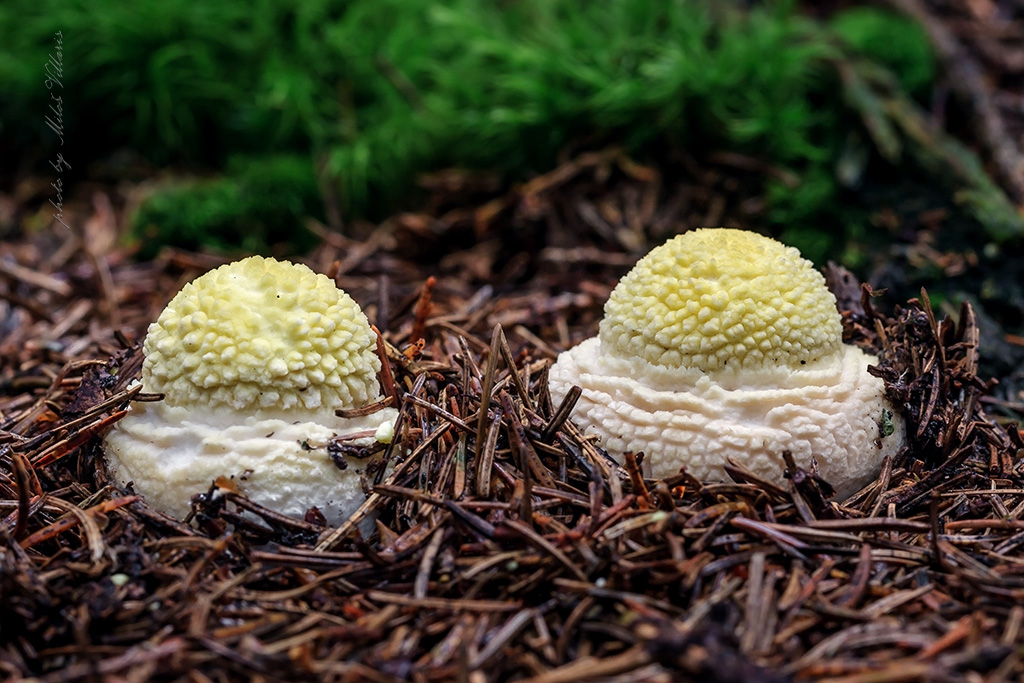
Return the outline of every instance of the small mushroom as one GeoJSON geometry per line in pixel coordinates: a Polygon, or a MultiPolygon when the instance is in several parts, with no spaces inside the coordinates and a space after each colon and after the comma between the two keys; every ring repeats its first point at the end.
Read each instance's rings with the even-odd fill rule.
{"type": "Polygon", "coordinates": [[[354,439],[356,445],[369,446],[392,439],[397,410],[387,407],[356,418],[339,418],[334,411],[368,406],[380,398],[375,334],[357,304],[328,278],[302,265],[255,256],[210,271],[183,287],[149,328],[144,342],[143,391],[164,394],[163,401],[132,403],[130,412],[107,433],[103,444],[111,477],[123,486],[129,484],[151,505],[180,518],[189,512],[191,495],[204,491],[218,478],[232,478],[236,487],[253,501],[286,515],[300,517],[312,506],[318,507],[331,525],[341,524],[364,500],[359,480],[360,461],[343,469],[333,461],[328,448],[336,438],[354,439]]]}
{"type": "Polygon", "coordinates": [[[782,483],[785,451],[791,452],[800,467],[812,467],[845,498],[875,477],[884,456],[896,454],[905,441],[903,420],[886,399],[883,381],[866,371],[878,359],[842,341],[841,317],[823,276],[796,249],[752,232],[710,227],[682,234],[650,252],[619,282],[606,304],[598,335],[561,354],[549,373],[553,401],[561,401],[574,384],[583,388],[573,416],[588,434],[597,435],[612,456],[643,452],[645,476],[665,479],[683,468],[704,482],[725,479],[724,465],[731,458],[765,479],[782,483]]]}

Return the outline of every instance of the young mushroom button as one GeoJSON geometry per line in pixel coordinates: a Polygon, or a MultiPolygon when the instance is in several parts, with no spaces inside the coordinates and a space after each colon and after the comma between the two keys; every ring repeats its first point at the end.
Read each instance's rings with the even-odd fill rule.
{"type": "Polygon", "coordinates": [[[573,417],[614,456],[643,451],[645,475],[661,479],[676,474],[681,467],[703,481],[726,480],[724,467],[730,457],[769,481],[783,482],[785,450],[805,469],[815,461],[819,472],[844,498],[875,477],[884,455],[894,455],[904,444],[903,421],[884,397],[884,383],[866,371],[878,359],[842,342],[841,318],[823,277],[796,249],[754,233],[735,229],[705,228],[679,235],[649,253],[619,282],[606,304],[598,335],[561,354],[549,373],[552,399],[560,402],[574,384],[583,389],[573,417]]]}
{"type": "Polygon", "coordinates": [[[334,437],[358,438],[361,446],[391,439],[397,411],[389,407],[358,418],[339,418],[334,411],[365,406],[380,399],[375,334],[357,304],[325,276],[302,265],[255,256],[212,270],[182,288],[150,327],[144,342],[143,391],[165,394],[161,402],[132,404],[129,414],[108,431],[103,444],[110,476],[121,485],[131,485],[153,506],[180,518],[189,512],[191,495],[205,491],[217,477],[232,478],[238,489],[254,501],[286,515],[300,517],[312,506],[319,507],[330,524],[341,524],[364,500],[359,481],[360,461],[340,470],[326,449],[334,437]]]}

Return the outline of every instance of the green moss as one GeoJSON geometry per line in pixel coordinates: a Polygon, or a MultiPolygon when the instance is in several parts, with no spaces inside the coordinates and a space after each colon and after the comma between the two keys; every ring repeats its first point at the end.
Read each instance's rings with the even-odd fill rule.
{"type": "Polygon", "coordinates": [[[838,36],[864,56],[888,68],[897,76],[905,91],[919,97],[927,94],[936,74],[936,60],[927,35],[921,26],[907,18],[874,7],[858,7],[841,11],[832,18],[830,25],[838,36]]]}
{"type": "Polygon", "coordinates": [[[287,251],[300,251],[312,247],[316,241],[313,235],[299,224],[301,217],[322,214],[312,162],[301,157],[283,156],[233,159],[226,174],[211,179],[179,181],[157,190],[131,218],[142,256],[151,257],[165,244],[192,249],[203,247],[226,251],[265,252],[275,245],[283,245],[287,251]]]}
{"type": "MultiPolygon", "coordinates": [[[[799,185],[771,187],[772,219],[804,235],[823,222],[833,226],[827,240],[842,242],[847,220],[836,168],[846,134],[858,120],[836,97],[836,74],[829,64],[845,48],[834,32],[799,15],[787,1],[741,11],[740,4],[652,0],[520,0],[512,4],[474,0],[311,0],[297,5],[280,0],[228,1],[199,5],[181,0],[142,0],[128,5],[110,0],[11,0],[0,13],[0,91],[17,94],[0,106],[0,132],[33,145],[41,139],[39,120],[47,95],[39,77],[55,30],[63,31],[68,98],[67,136],[83,164],[129,144],[157,163],[183,162],[224,173],[213,180],[180,184],[155,193],[136,216],[135,227],[150,250],[165,241],[183,246],[247,247],[293,233],[305,212],[320,213],[314,173],[281,174],[281,159],[323,159],[346,215],[379,218],[409,203],[416,174],[447,166],[495,169],[511,179],[547,170],[567,143],[574,140],[621,144],[640,158],[653,151],[727,149],[754,155],[796,173],[799,185]],[[265,176],[285,184],[276,190],[258,178],[265,168],[277,169],[265,176]]],[[[850,12],[833,22],[844,41],[893,65],[915,87],[926,86],[931,56],[911,48],[895,56],[885,51],[906,23],[888,15],[850,12]]]]}

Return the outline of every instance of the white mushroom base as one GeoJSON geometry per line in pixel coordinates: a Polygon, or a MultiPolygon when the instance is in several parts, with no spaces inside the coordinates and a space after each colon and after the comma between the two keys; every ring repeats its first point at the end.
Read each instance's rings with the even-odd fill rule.
{"type": "Polygon", "coordinates": [[[878,360],[848,344],[834,365],[807,370],[775,372],[757,379],[757,386],[740,386],[733,375],[727,388],[702,373],[671,373],[639,360],[628,361],[602,354],[599,339],[594,337],[561,354],[550,372],[550,392],[557,406],[574,384],[584,389],[573,415],[586,434],[599,435],[601,445],[616,459],[626,452],[644,453],[644,476],[659,479],[674,475],[683,467],[702,482],[729,481],[724,469],[729,457],[764,479],[785,485],[783,451],[790,451],[798,465],[808,469],[816,461],[818,474],[835,486],[839,499],[846,498],[876,477],[883,457],[895,455],[904,443],[904,422],[884,397],[884,381],[867,373],[867,366],[878,360]],[[892,433],[883,437],[882,426],[888,419],[892,433]],[[645,384],[635,380],[644,375],[645,384]]]}
{"type": "Polygon", "coordinates": [[[168,405],[164,402],[133,403],[129,414],[113,426],[104,439],[108,473],[121,487],[130,484],[151,505],[180,519],[189,512],[192,495],[205,492],[218,477],[230,478],[238,489],[254,502],[291,517],[301,518],[312,505],[318,507],[330,525],[338,526],[351,516],[365,500],[359,476],[369,462],[350,458],[346,469],[340,469],[328,455],[326,446],[336,436],[366,434],[354,443],[368,447],[378,440],[390,440],[397,411],[391,407],[361,418],[345,419],[330,416],[326,425],[303,416],[250,416],[239,419],[238,413],[168,405]]]}

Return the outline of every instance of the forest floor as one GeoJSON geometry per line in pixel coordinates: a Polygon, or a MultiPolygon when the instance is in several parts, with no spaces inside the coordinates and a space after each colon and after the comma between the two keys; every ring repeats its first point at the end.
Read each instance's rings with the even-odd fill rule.
{"type": "MultiPolygon", "coordinates": [[[[230,258],[166,249],[153,261],[140,262],[118,245],[135,190],[128,185],[84,184],[66,198],[64,225],[26,230],[45,209],[27,202],[43,179],[28,179],[0,196],[0,218],[18,236],[0,243],[0,667],[9,679],[294,680],[298,675],[335,680],[730,681],[995,681],[1024,679],[1024,472],[1019,418],[1024,412],[1024,289],[1012,251],[981,251],[944,209],[903,205],[897,188],[879,186],[875,220],[898,238],[881,245],[865,280],[884,295],[862,299],[859,284],[836,267],[828,267],[850,340],[877,351],[891,397],[907,408],[909,446],[858,494],[843,502],[830,501],[828,486],[796,467],[783,488],[735,467],[728,483],[701,483],[684,474],[667,481],[644,481],[634,467],[618,465],[585,439],[547,395],[546,369],[557,353],[594,334],[610,289],[644,251],[686,227],[724,225],[763,228],[764,202],[754,178],[777,170],[729,152],[684,161],[670,174],[610,149],[566,153],[560,167],[507,191],[485,175],[450,170],[421,179],[431,198],[421,209],[340,235],[310,221],[322,244],[303,260],[351,294],[384,335],[403,425],[390,456],[397,467],[380,471],[363,512],[377,514],[376,532],[365,539],[353,523],[334,530],[260,510],[228,488],[196,500],[189,524],[165,516],[107,483],[97,438],[133,397],[145,329],[181,285],[230,258]]],[[[952,66],[941,93],[963,102],[964,120],[948,124],[976,149],[1013,201],[1024,204],[1024,57],[1022,21],[990,0],[898,2],[927,25],[952,66]]]]}

